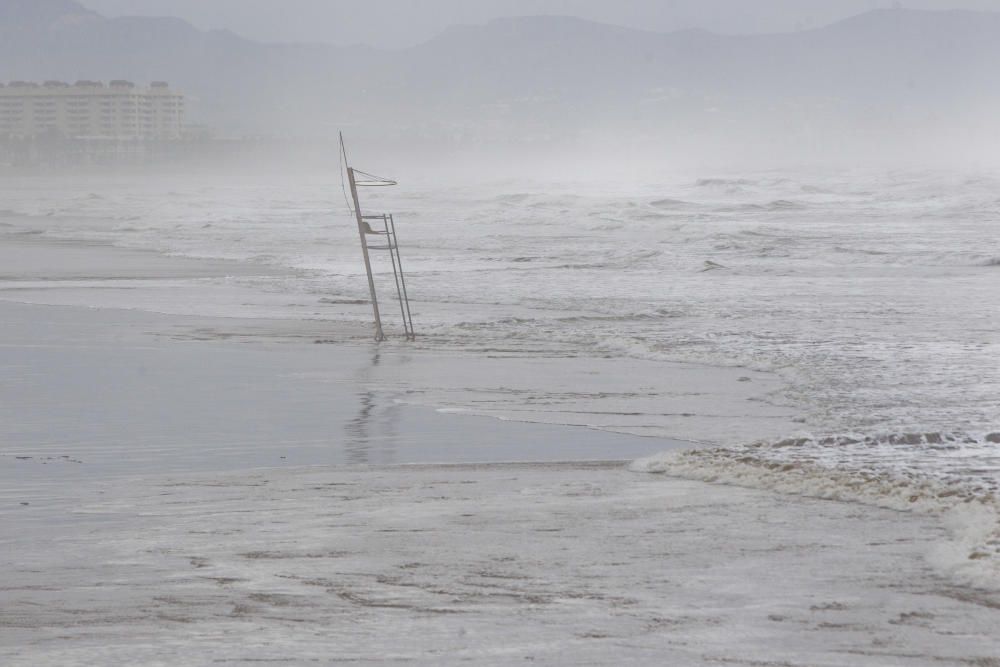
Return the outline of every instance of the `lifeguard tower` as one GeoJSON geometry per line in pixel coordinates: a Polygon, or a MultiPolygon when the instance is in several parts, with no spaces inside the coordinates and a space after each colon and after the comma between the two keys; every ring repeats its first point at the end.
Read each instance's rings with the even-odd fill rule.
{"type": "Polygon", "coordinates": [[[415,340],[415,335],[393,215],[390,213],[364,214],[359,199],[358,189],[362,187],[384,187],[397,185],[396,181],[373,175],[351,167],[347,155],[342,133],[340,133],[340,146],[342,166],[345,170],[357,223],[373,309],[376,341],[380,342],[386,340],[381,318],[373,270],[369,250],[389,251],[406,340],[410,341],[415,340]],[[374,244],[369,244],[369,237],[373,237],[374,244]]]}

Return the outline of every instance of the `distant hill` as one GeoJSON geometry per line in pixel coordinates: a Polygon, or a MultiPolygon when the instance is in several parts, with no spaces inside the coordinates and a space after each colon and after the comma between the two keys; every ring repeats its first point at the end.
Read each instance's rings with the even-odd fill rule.
{"type": "Polygon", "coordinates": [[[195,119],[226,127],[285,134],[326,132],[343,125],[378,133],[431,139],[489,141],[515,133],[545,141],[621,126],[642,135],[672,127],[696,134],[725,126],[746,131],[787,128],[808,134],[817,124],[849,127],[861,117],[871,122],[870,133],[905,122],[922,123],[948,113],[977,123],[1000,107],[1000,12],[876,10],[823,28],[791,34],[726,36],[696,30],[661,34],[605,25],[564,17],[530,17],[495,20],[484,25],[454,27],[423,45],[396,51],[316,45],[276,45],[256,43],[224,31],[201,31],[180,20],[169,18],[105,18],[70,0],[0,0],[0,79],[99,79],[168,80],[189,94],[195,119]]]}

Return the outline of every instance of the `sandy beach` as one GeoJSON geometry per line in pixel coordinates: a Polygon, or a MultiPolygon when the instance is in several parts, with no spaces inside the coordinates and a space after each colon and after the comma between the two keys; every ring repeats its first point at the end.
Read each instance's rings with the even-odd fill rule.
{"type": "Polygon", "coordinates": [[[319,319],[229,317],[173,312],[197,294],[198,310],[233,301],[242,289],[225,278],[269,269],[231,263],[172,258],[102,246],[8,237],[0,245],[5,268],[0,286],[0,523],[0,659],[5,665],[418,663],[537,664],[820,665],[997,665],[1000,596],[951,581],[929,562],[950,536],[938,518],[628,471],[632,459],[697,444],[545,422],[547,406],[517,422],[434,410],[435,396],[483,385],[474,395],[493,402],[519,390],[529,371],[578,390],[599,420],[627,419],[628,414],[599,409],[624,384],[640,385],[669,374],[672,389],[656,396],[657,408],[683,432],[745,433],[748,439],[789,421],[790,414],[761,401],[777,381],[765,373],[683,364],[597,360],[585,366],[566,359],[464,354],[369,343],[365,326],[319,319]]]}
{"type": "Polygon", "coordinates": [[[6,665],[173,664],[338,664],[407,662],[421,664],[605,664],[622,660],[648,665],[993,665],[1000,646],[995,630],[1000,599],[953,585],[935,575],[923,558],[945,534],[933,519],[841,503],[788,499],[774,494],[631,473],[618,464],[563,464],[316,468],[133,479],[68,493],[43,508],[4,512],[3,589],[6,601],[0,614],[0,652],[6,665]]]}

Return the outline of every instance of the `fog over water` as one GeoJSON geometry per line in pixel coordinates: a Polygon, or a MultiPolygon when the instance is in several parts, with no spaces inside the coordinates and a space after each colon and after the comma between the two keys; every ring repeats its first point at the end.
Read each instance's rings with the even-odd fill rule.
{"type": "MultiPolygon", "coordinates": [[[[345,46],[333,39],[304,44],[256,42],[229,32],[205,32],[176,19],[152,17],[107,18],[68,0],[7,0],[0,9],[7,17],[0,49],[0,80],[128,79],[142,84],[165,79],[187,95],[187,121],[220,138],[256,137],[308,146],[320,155],[332,153],[337,131],[344,130],[371,155],[449,163],[463,157],[499,173],[526,162],[553,170],[606,171],[702,165],[760,167],[798,165],[966,167],[995,164],[1000,148],[1000,99],[993,66],[1000,58],[1000,13],[976,11],[976,3],[924,3],[940,12],[864,3],[854,13],[848,3],[807,4],[825,17],[798,30],[772,22],[764,32],[748,27],[739,33],[681,29],[677,22],[689,6],[636,3],[626,6],[617,22],[606,5],[583,4],[567,16],[541,6],[522,15],[484,6],[468,22],[442,5],[420,10],[441,24],[410,44],[345,46]],[[656,6],[662,18],[628,21],[629,12],[652,12],[656,6]]],[[[325,11],[368,26],[406,26],[417,5],[386,5],[385,13],[323,3],[325,11]]],[[[712,28],[712,18],[734,17],[733,4],[721,3],[691,25],[712,28]]],[[[239,3],[241,17],[265,17],[276,5],[239,3]]],[[[782,16],[784,4],[753,5],[760,20],[782,16]]],[[[317,10],[292,8],[281,10],[293,18],[317,10]]],[[[788,15],[805,16],[804,7],[788,15]]]]}
{"type": "Polygon", "coordinates": [[[412,46],[429,39],[452,25],[480,23],[506,16],[559,15],[660,32],[688,29],[698,29],[734,34],[790,32],[817,27],[873,9],[900,7],[911,9],[940,10],[962,9],[988,11],[997,9],[995,0],[809,0],[760,0],[750,3],[739,0],[620,0],[611,4],[603,0],[425,0],[384,0],[375,4],[324,0],[186,0],[83,0],[83,5],[109,16],[177,16],[203,29],[227,29],[251,39],[273,42],[317,42],[391,47],[412,46]]]}

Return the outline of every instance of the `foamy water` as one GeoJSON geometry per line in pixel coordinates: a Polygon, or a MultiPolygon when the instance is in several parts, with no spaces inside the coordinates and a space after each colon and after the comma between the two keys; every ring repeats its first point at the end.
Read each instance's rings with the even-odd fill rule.
{"type": "MultiPolygon", "coordinates": [[[[791,174],[773,172],[722,176],[689,174],[626,184],[497,182],[455,186],[409,185],[368,194],[372,209],[396,212],[422,347],[568,357],[582,364],[599,357],[688,361],[775,372],[787,382],[772,401],[793,409],[802,428],[794,447],[774,441],[739,450],[744,458],[851,474],[903,476],[961,487],[983,498],[996,494],[1000,477],[1000,403],[1000,177],[990,174],[856,172],[791,174]]],[[[174,178],[66,183],[11,182],[2,187],[8,233],[31,230],[51,237],[85,239],[179,255],[261,262],[296,270],[280,277],[235,279],[241,286],[273,297],[256,305],[253,316],[299,317],[305,303],[315,318],[367,319],[366,308],[346,305],[367,298],[354,227],[335,172],[284,183],[221,185],[174,178]]],[[[470,399],[450,390],[435,398],[442,407],[469,408],[470,399]]],[[[632,431],[670,436],[666,426],[652,418],[632,431]]],[[[735,435],[716,444],[747,445],[735,435]]]]}

